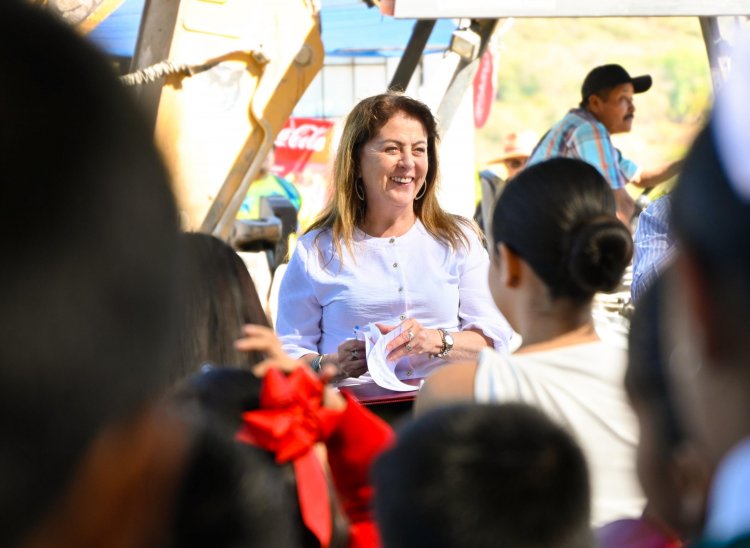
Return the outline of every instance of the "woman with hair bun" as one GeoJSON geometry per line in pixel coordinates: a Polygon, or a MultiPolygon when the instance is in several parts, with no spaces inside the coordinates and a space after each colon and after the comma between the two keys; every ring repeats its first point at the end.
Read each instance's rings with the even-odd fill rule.
{"type": "Polygon", "coordinates": [[[637,424],[628,403],[622,380],[626,364],[626,351],[598,338],[590,310],[595,293],[615,290],[631,257],[634,246],[628,229],[616,218],[614,198],[605,180],[594,167],[580,160],[557,158],[527,168],[509,183],[496,205],[493,216],[489,284],[493,299],[513,328],[522,335],[522,345],[512,356],[504,356],[490,349],[482,351],[476,363],[455,364],[439,370],[427,380],[417,400],[417,412],[454,401],[503,402],[519,401],[537,406],[571,430],[583,447],[592,476],[592,516],[594,524],[641,515],[643,502],[635,471],[635,450],[638,437],[637,424]]]}

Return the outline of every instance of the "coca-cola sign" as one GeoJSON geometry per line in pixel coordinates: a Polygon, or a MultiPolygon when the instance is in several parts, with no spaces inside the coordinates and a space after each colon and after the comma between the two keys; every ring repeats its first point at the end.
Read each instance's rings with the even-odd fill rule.
{"type": "Polygon", "coordinates": [[[276,148],[287,148],[295,150],[305,150],[315,152],[319,152],[325,149],[327,136],[332,123],[325,121],[316,120],[315,123],[301,123],[295,127],[288,126],[283,128],[279,133],[275,141],[276,148]],[[326,122],[322,126],[320,122],[326,122]]]}
{"type": "Polygon", "coordinates": [[[290,117],[279,133],[275,141],[276,150],[274,171],[283,176],[296,173],[301,174],[308,162],[312,161],[323,164],[327,163],[328,150],[330,146],[330,135],[334,122],[329,120],[290,117]]]}

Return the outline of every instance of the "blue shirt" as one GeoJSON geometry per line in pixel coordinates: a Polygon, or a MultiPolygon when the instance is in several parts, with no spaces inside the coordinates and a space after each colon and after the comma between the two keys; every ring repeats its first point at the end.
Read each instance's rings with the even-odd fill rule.
{"type": "Polygon", "coordinates": [[[631,296],[634,304],[642,297],[646,290],[663,271],[671,261],[675,253],[675,241],[669,230],[671,206],[671,195],[666,195],[654,201],[640,214],[637,228],[634,237],[634,249],[633,276],[631,288],[631,296]]]}
{"type": "Polygon", "coordinates": [[[614,147],[606,127],[592,114],[586,110],[578,108],[570,110],[562,119],[550,129],[532,153],[527,165],[532,165],[548,159],[558,157],[575,158],[585,161],[597,168],[614,190],[623,187],[637,174],[638,167],[631,161],[623,158],[619,150],[614,147]]]}

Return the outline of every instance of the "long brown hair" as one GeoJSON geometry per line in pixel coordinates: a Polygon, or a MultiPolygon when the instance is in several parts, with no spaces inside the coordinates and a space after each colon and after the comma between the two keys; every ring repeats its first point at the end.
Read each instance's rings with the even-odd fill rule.
{"type": "Polygon", "coordinates": [[[356,196],[355,186],[360,175],[360,155],[363,145],[377,135],[382,127],[395,115],[401,112],[421,122],[427,134],[428,169],[424,184],[426,188],[422,198],[414,201],[414,213],[433,237],[455,249],[461,246],[468,247],[469,243],[463,228],[469,228],[477,232],[471,221],[444,211],[438,203],[436,190],[439,182],[439,165],[437,149],[439,138],[436,121],[430,109],[423,103],[400,93],[391,91],[364,99],[356,105],[347,117],[334,163],[333,194],[328,204],[306,232],[318,229],[332,229],[333,241],[339,257],[343,261],[341,240],[352,255],[352,245],[354,229],[362,224],[365,218],[367,203],[356,196]]]}

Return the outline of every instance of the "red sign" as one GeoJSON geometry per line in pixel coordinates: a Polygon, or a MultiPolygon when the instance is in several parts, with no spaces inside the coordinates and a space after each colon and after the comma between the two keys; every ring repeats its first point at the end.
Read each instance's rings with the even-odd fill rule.
{"type": "Polygon", "coordinates": [[[288,119],[275,141],[275,159],[273,172],[293,182],[302,197],[302,204],[299,214],[300,227],[304,230],[313,220],[325,205],[329,195],[330,187],[328,183],[330,167],[332,163],[332,135],[333,121],[310,118],[292,118],[288,119]]]}
{"type": "Polygon", "coordinates": [[[478,69],[473,82],[474,123],[476,128],[480,128],[484,126],[489,116],[494,98],[493,61],[493,57],[491,52],[488,48],[481,57],[478,69]]]}
{"type": "Polygon", "coordinates": [[[330,139],[330,131],[334,124],[332,121],[309,118],[298,118],[290,117],[279,133],[275,141],[275,160],[274,171],[284,177],[291,173],[302,173],[306,165],[314,154],[326,152],[330,139]]]}

